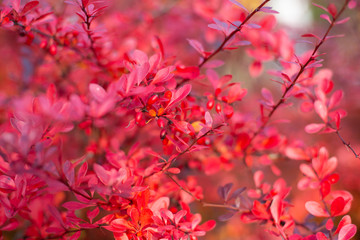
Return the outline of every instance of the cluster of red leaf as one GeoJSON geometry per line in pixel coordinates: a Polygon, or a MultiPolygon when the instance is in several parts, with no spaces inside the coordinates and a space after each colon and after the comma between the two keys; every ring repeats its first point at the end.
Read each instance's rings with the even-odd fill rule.
{"type": "Polygon", "coordinates": [[[0,9],[1,34],[16,54],[11,55],[4,82],[8,85],[0,94],[0,239],[14,238],[31,239],[86,239],[107,237],[105,229],[116,239],[196,239],[213,229],[217,223],[212,219],[202,223],[202,215],[189,209],[196,204],[202,208],[226,209],[218,220],[225,221],[238,217],[244,223],[258,223],[272,235],[285,240],[320,240],[329,239],[348,240],[356,234],[356,227],[352,222],[349,213],[354,197],[346,190],[331,190],[341,176],[334,172],[338,161],[336,157],[329,158],[325,147],[307,146],[301,142],[291,142],[292,134],[282,131],[282,120],[273,120],[280,107],[288,107],[295,98],[300,99],[302,113],[308,113],[314,110],[323,122],[309,124],[304,128],[307,133],[335,133],[357,158],[355,150],[340,136],[341,120],[347,112],[339,107],[343,94],[340,89],[331,93],[334,87],[331,69],[321,69],[321,48],[324,42],[337,36],[329,35],[334,26],[346,23],[349,19],[339,19],[345,9],[357,7],[354,0],[346,0],[338,6],[331,3],[326,7],[315,5],[327,13],[320,16],[330,24],[322,37],[307,33],[302,37],[314,39],[311,49],[301,54],[296,54],[294,41],[285,30],[276,28],[275,10],[267,6],[270,0],[265,0],[250,12],[243,4],[234,0],[194,1],[188,0],[169,5],[159,0],[133,2],[121,1],[117,4],[127,11],[116,11],[106,5],[108,1],[74,0],[64,2],[4,0],[0,9]],[[222,51],[240,48],[253,60],[248,69],[251,77],[259,77],[264,71],[266,62],[275,62],[281,67],[268,72],[276,77],[275,83],[280,85],[280,97],[276,97],[268,87],[262,87],[260,100],[232,75],[220,75],[224,61],[215,58],[222,51]],[[316,189],[320,200],[306,202],[304,206],[311,217],[326,218],[323,222],[295,220],[291,213],[292,201],[296,193],[278,165],[279,161],[302,162],[299,173],[304,175],[297,185],[301,192],[307,188],[316,189]],[[218,187],[219,203],[205,201],[209,194],[203,190],[198,175],[214,176],[233,171],[252,174],[241,187],[232,191],[233,182],[218,187]]]}

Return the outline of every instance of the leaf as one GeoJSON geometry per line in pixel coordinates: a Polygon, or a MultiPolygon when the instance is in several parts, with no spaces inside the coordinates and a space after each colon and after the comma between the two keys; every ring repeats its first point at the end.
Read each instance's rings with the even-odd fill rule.
{"type": "Polygon", "coordinates": [[[270,211],[273,217],[275,223],[278,224],[280,223],[280,219],[282,211],[282,203],[281,199],[279,195],[276,195],[273,199],[270,207],[270,211]]]}
{"type": "Polygon", "coordinates": [[[349,215],[345,215],[340,221],[336,230],[335,233],[336,234],[341,230],[343,226],[350,224],[351,224],[351,217],[349,215]]]}
{"type": "Polygon", "coordinates": [[[313,201],[309,201],[305,203],[305,207],[308,212],[314,216],[319,217],[329,217],[329,215],[326,211],[318,202],[313,201]]]}
{"type": "Polygon", "coordinates": [[[332,216],[336,216],[343,211],[343,210],[345,206],[345,201],[343,197],[337,197],[331,204],[331,206],[330,211],[332,216]]]}
{"type": "Polygon", "coordinates": [[[339,232],[338,240],[348,240],[352,238],[356,234],[357,230],[357,229],[356,225],[352,224],[348,224],[341,228],[341,230],[339,232]]]}
{"type": "Polygon", "coordinates": [[[349,21],[350,19],[350,17],[346,17],[348,18],[345,18],[341,20],[336,21],[335,24],[343,24],[349,21]]]}
{"type": "Polygon", "coordinates": [[[342,90],[338,90],[336,91],[335,91],[332,95],[329,100],[328,108],[331,109],[340,103],[341,100],[343,96],[343,92],[342,90]]]}
{"type": "Polygon", "coordinates": [[[165,110],[170,109],[178,103],[182,101],[182,100],[186,98],[186,97],[190,92],[192,88],[193,87],[189,84],[187,84],[176,90],[177,91],[173,94],[172,98],[169,103],[166,107],[165,110]]]}
{"type": "Polygon", "coordinates": [[[276,14],[280,13],[279,12],[272,9],[272,7],[262,7],[259,11],[267,13],[276,14]]]}
{"type": "Polygon", "coordinates": [[[108,184],[110,180],[110,176],[108,172],[109,171],[107,171],[100,165],[95,163],[93,166],[94,166],[94,170],[97,176],[101,182],[105,185],[107,185],[108,184]]]}
{"type": "Polygon", "coordinates": [[[329,21],[327,22],[331,24],[331,21],[329,15],[325,14],[321,14],[320,17],[326,20],[327,21],[329,21]]]}
{"type": "Polygon", "coordinates": [[[192,47],[199,53],[200,53],[201,56],[204,56],[204,48],[202,44],[198,41],[193,39],[187,39],[187,40],[192,47]]]}
{"type": "Polygon", "coordinates": [[[207,127],[212,128],[213,124],[213,120],[209,112],[207,111],[205,114],[205,122],[207,127]]]}
{"type": "Polygon", "coordinates": [[[78,202],[72,201],[68,201],[70,202],[65,202],[62,206],[65,208],[69,210],[76,210],[84,208],[89,207],[89,204],[86,204],[78,202]]]}
{"type": "Polygon", "coordinates": [[[300,171],[306,176],[310,178],[316,179],[317,177],[312,168],[307,164],[304,163],[300,165],[300,171]]]}
{"type": "Polygon", "coordinates": [[[226,185],[222,186],[219,187],[217,193],[218,191],[219,196],[226,201],[227,201],[229,193],[233,185],[233,183],[227,183],[229,184],[224,184],[226,185]]]}
{"type": "Polygon", "coordinates": [[[92,96],[96,101],[101,102],[106,98],[107,94],[107,92],[99,85],[94,83],[90,83],[92,84],[89,84],[89,90],[92,96]]]}
{"type": "Polygon", "coordinates": [[[289,158],[295,160],[308,160],[309,158],[309,157],[303,149],[299,147],[287,147],[285,151],[285,155],[289,158]]]}
{"type": "Polygon", "coordinates": [[[260,170],[259,170],[255,172],[253,176],[254,182],[255,182],[255,186],[258,188],[260,188],[261,184],[263,183],[264,177],[264,173],[260,170]]]}
{"type": "Polygon", "coordinates": [[[218,220],[223,222],[227,221],[234,216],[236,212],[229,212],[220,216],[219,216],[218,220]]]}
{"type": "Polygon", "coordinates": [[[305,128],[305,131],[310,134],[316,133],[318,132],[325,127],[325,124],[323,123],[319,124],[313,123],[312,124],[308,124],[305,128]]]}
{"type": "Polygon", "coordinates": [[[25,5],[21,12],[21,14],[24,14],[31,10],[39,4],[39,1],[31,1],[26,4],[25,5]]]}
{"type": "Polygon", "coordinates": [[[320,5],[313,3],[312,2],[313,5],[327,12],[329,12],[328,9],[321,5],[320,5]]]}
{"type": "Polygon", "coordinates": [[[75,182],[75,173],[74,168],[70,161],[67,160],[63,165],[63,171],[66,178],[67,179],[70,186],[73,186],[75,182]]]}
{"type": "Polygon", "coordinates": [[[317,232],[316,235],[316,240],[328,240],[328,239],[324,233],[322,232],[317,232]]]}
{"type": "Polygon", "coordinates": [[[248,10],[245,8],[246,7],[242,5],[242,4],[235,0],[228,0],[237,6],[241,8],[247,12],[248,14],[248,10]]]}
{"type": "Polygon", "coordinates": [[[91,223],[92,223],[94,218],[98,215],[100,211],[98,207],[95,208],[95,209],[87,211],[87,217],[89,218],[90,222],[91,223]]]}

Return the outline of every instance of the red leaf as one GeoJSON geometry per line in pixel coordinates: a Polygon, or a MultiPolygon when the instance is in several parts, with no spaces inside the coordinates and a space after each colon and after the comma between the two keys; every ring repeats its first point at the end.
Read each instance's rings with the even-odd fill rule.
{"type": "Polygon", "coordinates": [[[345,201],[344,198],[340,197],[336,198],[331,204],[331,209],[330,211],[332,216],[335,216],[343,211],[345,205],[345,201]]]}
{"type": "Polygon", "coordinates": [[[357,229],[356,225],[352,224],[348,224],[341,228],[340,232],[339,233],[338,240],[348,240],[352,238],[356,234],[357,230],[357,229]]]}
{"type": "Polygon", "coordinates": [[[328,5],[328,9],[329,13],[333,16],[331,17],[335,17],[337,13],[337,9],[335,5],[332,3],[328,5]]]}
{"type": "Polygon", "coordinates": [[[309,201],[305,203],[305,207],[308,212],[314,216],[321,217],[329,217],[329,215],[326,211],[318,202],[313,201],[309,201]]]}
{"type": "Polygon", "coordinates": [[[196,228],[196,230],[203,231],[209,231],[215,228],[216,224],[216,221],[212,220],[210,220],[200,225],[196,228]]]}
{"type": "Polygon", "coordinates": [[[81,237],[81,232],[79,229],[78,231],[74,233],[71,237],[67,238],[70,240],[75,240],[79,239],[80,235],[81,237]]]}
{"type": "Polygon", "coordinates": [[[166,107],[165,110],[170,109],[178,103],[180,103],[183,99],[187,98],[186,97],[190,92],[192,88],[193,87],[189,84],[187,84],[177,90],[172,96],[172,98],[169,103],[166,107]]]}
{"type": "Polygon", "coordinates": [[[99,209],[97,206],[95,209],[91,211],[87,211],[87,217],[89,218],[90,222],[91,223],[92,223],[94,218],[99,214],[99,209]]]}
{"type": "Polygon", "coordinates": [[[343,226],[350,224],[351,224],[351,217],[349,215],[345,215],[340,221],[336,230],[335,233],[336,234],[341,230],[343,226]]]}
{"type": "Polygon", "coordinates": [[[316,240],[328,240],[328,239],[324,233],[320,232],[319,232],[317,233],[316,234],[316,240]]]}
{"type": "Polygon", "coordinates": [[[282,211],[282,201],[279,195],[276,195],[273,199],[270,207],[270,211],[273,217],[275,223],[278,224],[280,223],[280,219],[282,211]]]}
{"type": "Polygon", "coordinates": [[[71,210],[75,210],[84,208],[89,207],[89,204],[86,204],[78,202],[72,201],[68,201],[70,202],[65,202],[62,206],[67,209],[71,210]]]}
{"type": "Polygon", "coordinates": [[[39,4],[39,1],[31,1],[26,4],[25,5],[21,12],[21,14],[25,14],[26,13],[35,7],[39,4]]]}
{"type": "Polygon", "coordinates": [[[18,220],[14,218],[13,218],[8,221],[10,222],[4,225],[4,226],[0,228],[1,231],[12,231],[16,229],[17,227],[18,229],[19,224],[18,220]]]}
{"type": "Polygon", "coordinates": [[[185,67],[181,66],[177,66],[176,69],[175,74],[185,79],[193,79],[197,78],[200,74],[200,72],[199,67],[195,66],[185,67]]]}

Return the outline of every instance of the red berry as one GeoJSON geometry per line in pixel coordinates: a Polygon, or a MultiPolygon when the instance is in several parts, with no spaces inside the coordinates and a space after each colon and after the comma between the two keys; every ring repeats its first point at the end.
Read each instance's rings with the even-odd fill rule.
{"type": "Polygon", "coordinates": [[[55,44],[51,44],[53,45],[50,45],[49,49],[49,53],[54,56],[54,54],[55,56],[57,52],[57,48],[55,44]]]}
{"type": "Polygon", "coordinates": [[[158,99],[158,95],[154,95],[148,99],[147,104],[150,105],[154,104],[158,99]]]}
{"type": "Polygon", "coordinates": [[[220,113],[222,109],[221,105],[218,103],[217,103],[215,108],[217,113],[220,113]]]}
{"type": "Polygon", "coordinates": [[[206,108],[207,106],[207,109],[211,110],[213,107],[215,103],[214,99],[210,99],[207,103],[206,108]]]}
{"type": "Polygon", "coordinates": [[[137,112],[135,117],[135,121],[138,125],[139,124],[142,118],[142,112],[137,112]]]}
{"type": "Polygon", "coordinates": [[[160,128],[164,128],[165,123],[163,119],[159,118],[157,121],[157,123],[160,128]]]}
{"type": "Polygon", "coordinates": [[[216,88],[215,93],[215,97],[217,97],[221,94],[222,90],[220,88],[216,88]]]}
{"type": "Polygon", "coordinates": [[[165,139],[165,138],[167,134],[165,129],[162,129],[160,133],[160,137],[162,140],[165,139]]]}

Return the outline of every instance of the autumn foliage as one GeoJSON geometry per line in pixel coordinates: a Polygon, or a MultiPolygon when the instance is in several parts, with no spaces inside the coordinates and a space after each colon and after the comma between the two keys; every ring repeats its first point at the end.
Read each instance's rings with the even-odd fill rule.
{"type": "Polygon", "coordinates": [[[343,99],[351,88],[349,84],[340,85],[336,80],[342,68],[328,68],[336,60],[325,55],[345,32],[351,13],[359,10],[354,0],[313,3],[327,24],[299,35],[291,34],[276,23],[277,10],[270,7],[271,0],[260,2],[254,7],[238,0],[185,1],[101,1],[93,0],[41,1],[3,0],[0,9],[0,239],[167,239],[172,240],[225,239],[342,240],[354,239],[360,219],[351,205],[359,206],[360,186],[352,187],[349,182],[358,181],[359,159],[357,141],[348,134],[350,128],[344,122],[345,117],[353,113],[343,99]],[[345,172],[345,163],[351,161],[354,167],[345,172]],[[335,149],[348,149],[347,154],[335,149]]]}

